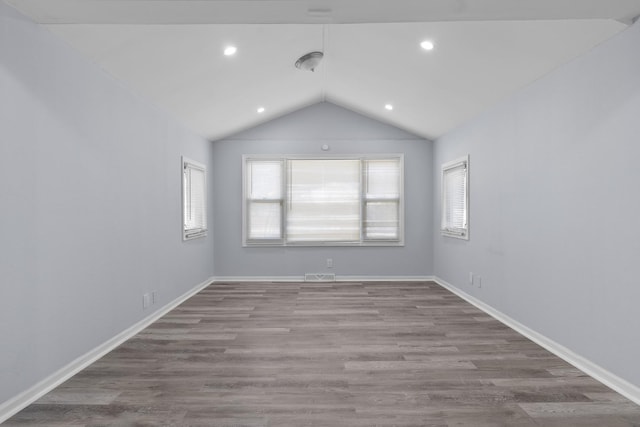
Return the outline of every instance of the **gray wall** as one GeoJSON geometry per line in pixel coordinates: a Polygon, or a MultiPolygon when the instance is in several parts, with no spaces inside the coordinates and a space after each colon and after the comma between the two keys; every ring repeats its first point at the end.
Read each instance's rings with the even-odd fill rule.
{"type": "MultiPolygon", "coordinates": [[[[435,187],[439,192],[440,178],[438,169],[442,163],[464,154],[470,153],[471,229],[469,242],[434,235],[435,274],[526,325],[640,387],[640,346],[639,283],[637,270],[640,259],[640,230],[636,224],[640,206],[639,128],[640,110],[640,25],[636,24],[586,55],[564,66],[526,88],[488,113],[439,139],[434,145],[435,187]],[[468,285],[469,271],[482,276],[482,288],[468,285]]],[[[439,216],[440,201],[436,198],[435,211],[439,216]]]]}
{"type": "Polygon", "coordinates": [[[423,276],[432,274],[432,183],[432,143],[398,129],[367,118],[329,103],[319,103],[226,139],[214,142],[212,159],[215,197],[218,202],[215,207],[215,272],[217,277],[295,276],[299,277],[305,273],[333,272],[337,275],[364,276],[423,276]],[[241,235],[242,179],[242,154],[327,154],[320,149],[326,142],[331,148],[328,154],[405,153],[405,217],[407,230],[404,247],[349,247],[243,248],[241,235]],[[327,269],[326,258],[333,258],[335,268],[327,269]]]}
{"type": "Polygon", "coordinates": [[[0,1],[0,404],[26,389],[212,276],[213,243],[211,237],[186,243],[181,242],[181,154],[206,163],[210,155],[210,143],[191,134],[108,77],[102,71],[0,1]],[[143,312],[141,295],[154,289],[159,291],[159,303],[143,312]]]}
{"type": "Polygon", "coordinates": [[[634,334],[640,329],[637,305],[640,292],[634,269],[640,257],[640,232],[634,222],[640,207],[637,186],[640,181],[638,130],[640,111],[640,26],[635,26],[581,58],[547,76],[471,123],[433,143],[327,103],[318,104],[213,144],[186,131],[47,33],[0,2],[0,403],[11,398],[102,343],[214,274],[221,276],[298,276],[306,272],[332,271],[340,275],[424,276],[434,274],[640,387],[640,345],[634,334]],[[241,248],[241,155],[262,153],[319,154],[322,143],[331,144],[331,154],[405,152],[406,246],[385,248],[241,248]],[[441,237],[437,231],[439,212],[439,164],[467,153],[471,155],[471,238],[468,242],[441,237]],[[215,236],[183,243],[180,228],[180,155],[209,164],[210,197],[210,219],[215,236]],[[142,293],[159,290],[159,304],[143,312],[142,293]],[[482,277],[482,289],[467,285],[470,270],[482,277]],[[335,269],[327,270],[324,260],[334,258],[335,269]]]}

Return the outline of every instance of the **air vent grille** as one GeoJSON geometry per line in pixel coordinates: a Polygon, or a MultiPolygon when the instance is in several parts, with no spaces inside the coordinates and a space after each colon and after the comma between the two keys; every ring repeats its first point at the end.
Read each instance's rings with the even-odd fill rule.
{"type": "Polygon", "coordinates": [[[305,274],[304,278],[305,282],[335,282],[335,274],[331,273],[305,273],[305,274]]]}

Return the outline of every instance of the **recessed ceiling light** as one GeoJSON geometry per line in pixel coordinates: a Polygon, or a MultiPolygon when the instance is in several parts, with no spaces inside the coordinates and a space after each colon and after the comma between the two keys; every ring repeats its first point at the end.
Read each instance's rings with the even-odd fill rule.
{"type": "Polygon", "coordinates": [[[420,45],[423,49],[428,50],[433,50],[434,48],[434,44],[432,41],[426,40],[422,42],[421,41],[420,45]]]}
{"type": "Polygon", "coordinates": [[[257,113],[261,114],[262,113],[266,110],[265,109],[264,107],[261,107],[257,108],[257,113]]]}
{"type": "Polygon", "coordinates": [[[386,104],[384,108],[387,110],[391,111],[394,108],[392,104],[386,104]]]}
{"type": "Polygon", "coordinates": [[[227,46],[224,50],[224,55],[226,56],[230,56],[234,55],[237,51],[237,48],[234,46],[227,46]]]}

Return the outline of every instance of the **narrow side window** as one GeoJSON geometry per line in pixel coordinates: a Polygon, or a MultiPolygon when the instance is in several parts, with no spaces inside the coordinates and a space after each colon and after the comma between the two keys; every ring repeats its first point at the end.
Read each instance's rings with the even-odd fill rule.
{"type": "Polygon", "coordinates": [[[442,166],[442,198],[441,231],[442,235],[468,240],[469,238],[469,155],[464,157],[447,163],[442,166]]]}
{"type": "Polygon", "coordinates": [[[200,237],[206,236],[207,232],[206,195],[206,166],[183,157],[182,162],[183,178],[182,176],[183,190],[183,240],[188,240],[200,237]]]}
{"type": "Polygon", "coordinates": [[[379,240],[400,241],[401,233],[400,227],[402,184],[402,162],[400,158],[392,158],[390,159],[368,159],[363,161],[364,181],[363,192],[364,212],[363,238],[370,241],[379,240]]]}
{"type": "Polygon", "coordinates": [[[246,158],[245,163],[244,196],[245,222],[244,229],[246,242],[257,243],[277,243],[283,240],[283,176],[284,162],[280,159],[256,159],[246,158]]]}

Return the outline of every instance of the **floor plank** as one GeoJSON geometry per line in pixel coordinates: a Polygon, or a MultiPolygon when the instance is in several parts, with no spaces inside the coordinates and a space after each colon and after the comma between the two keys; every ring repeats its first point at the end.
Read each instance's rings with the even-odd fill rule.
{"type": "Polygon", "coordinates": [[[436,426],[525,426],[640,426],[639,407],[432,282],[366,283],[221,283],[210,286],[131,339],[7,421],[6,426],[230,426],[332,426],[436,426]]]}

